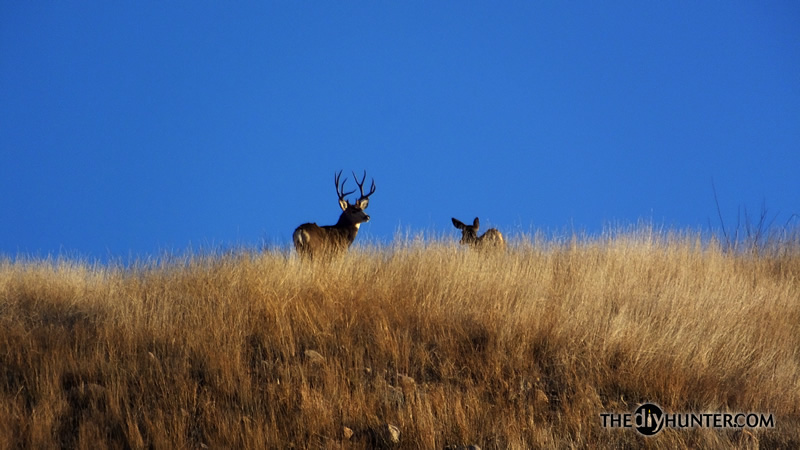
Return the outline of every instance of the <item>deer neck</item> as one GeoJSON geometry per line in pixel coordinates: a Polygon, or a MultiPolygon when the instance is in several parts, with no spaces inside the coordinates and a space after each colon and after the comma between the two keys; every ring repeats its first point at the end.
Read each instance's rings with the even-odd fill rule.
{"type": "Polygon", "coordinates": [[[337,237],[337,240],[346,241],[349,245],[355,240],[360,224],[354,224],[342,218],[340,218],[336,225],[322,227],[327,229],[329,233],[331,233],[337,237]]]}

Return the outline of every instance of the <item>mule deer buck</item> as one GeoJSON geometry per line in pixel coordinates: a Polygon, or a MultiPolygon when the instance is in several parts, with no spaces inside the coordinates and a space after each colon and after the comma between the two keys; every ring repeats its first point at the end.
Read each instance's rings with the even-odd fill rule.
{"type": "Polygon", "coordinates": [[[468,245],[474,248],[497,247],[505,247],[505,242],[503,236],[497,229],[493,228],[487,230],[483,235],[479,236],[477,234],[479,227],[479,220],[476,216],[471,227],[454,218],[451,219],[454,226],[462,231],[462,237],[460,241],[461,245],[468,245]]]}
{"type": "Polygon", "coordinates": [[[360,183],[354,172],[353,175],[360,192],[360,197],[353,205],[344,198],[356,191],[344,192],[344,188],[347,178],[339,184],[342,171],[335,175],[335,186],[340,207],[343,211],[335,225],[319,226],[315,223],[305,223],[296,228],[293,234],[293,241],[297,252],[302,256],[312,257],[316,254],[321,254],[325,253],[332,254],[346,250],[353,242],[361,224],[370,220],[370,216],[364,212],[369,203],[369,198],[376,190],[374,178],[369,191],[366,195],[362,189],[366,178],[366,170],[360,183]]]}

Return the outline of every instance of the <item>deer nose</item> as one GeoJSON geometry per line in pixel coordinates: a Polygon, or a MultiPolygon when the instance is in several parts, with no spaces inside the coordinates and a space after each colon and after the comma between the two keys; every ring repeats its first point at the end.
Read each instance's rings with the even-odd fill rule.
{"type": "Polygon", "coordinates": [[[365,222],[368,222],[370,220],[370,216],[369,215],[365,215],[365,222]]]}

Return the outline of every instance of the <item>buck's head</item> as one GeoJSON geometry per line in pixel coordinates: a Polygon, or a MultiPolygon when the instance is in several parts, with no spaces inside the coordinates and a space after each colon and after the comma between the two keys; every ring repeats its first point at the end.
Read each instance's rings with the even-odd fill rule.
{"type": "Polygon", "coordinates": [[[474,220],[472,225],[467,225],[458,220],[454,218],[451,219],[455,227],[462,231],[462,237],[460,241],[461,244],[476,244],[479,240],[477,233],[479,229],[479,219],[476,217],[474,220]]]}
{"type": "Polygon", "coordinates": [[[363,211],[368,207],[369,201],[369,196],[375,192],[375,183],[373,178],[371,185],[370,190],[366,195],[363,191],[363,187],[366,177],[366,170],[360,183],[354,172],[354,179],[359,188],[360,193],[360,197],[355,203],[351,203],[344,198],[355,192],[355,190],[345,193],[344,188],[347,178],[340,184],[341,170],[335,177],[335,183],[337,194],[339,198],[339,205],[343,211],[336,225],[343,226],[354,226],[357,230],[361,223],[368,222],[371,218],[363,211]]]}

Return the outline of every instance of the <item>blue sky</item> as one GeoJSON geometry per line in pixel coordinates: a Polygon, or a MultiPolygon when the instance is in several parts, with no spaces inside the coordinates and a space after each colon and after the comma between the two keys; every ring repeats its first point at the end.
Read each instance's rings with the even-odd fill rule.
{"type": "Polygon", "coordinates": [[[494,226],[508,233],[573,229],[595,233],[612,224],[631,224],[643,219],[669,227],[703,229],[718,223],[712,180],[730,227],[740,207],[756,213],[763,203],[781,224],[800,211],[800,10],[798,2],[163,2],[28,2],[0,1],[0,255],[73,255],[96,259],[140,257],[201,247],[288,245],[294,228],[302,222],[335,223],[340,212],[332,183],[334,171],[367,170],[377,186],[358,240],[390,241],[399,230],[457,235],[449,217],[468,221],[478,215],[484,228],[494,226]]]}

